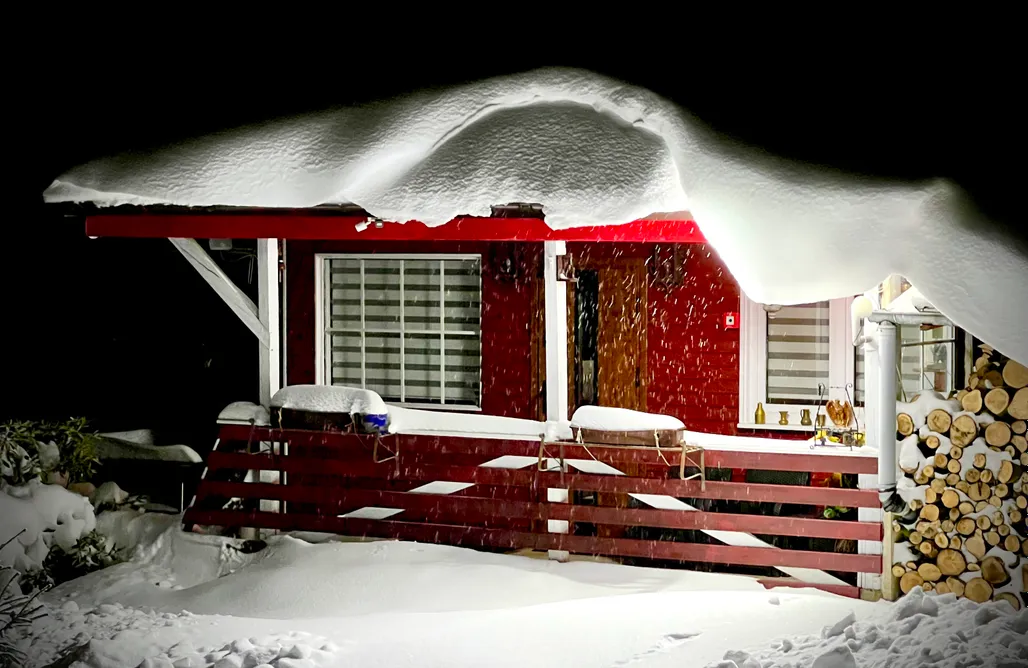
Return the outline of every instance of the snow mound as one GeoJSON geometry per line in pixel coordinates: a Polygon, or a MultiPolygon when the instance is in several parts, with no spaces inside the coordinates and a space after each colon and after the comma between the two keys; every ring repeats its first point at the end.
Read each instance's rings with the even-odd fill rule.
{"type": "Polygon", "coordinates": [[[899,601],[886,607],[887,615],[880,619],[859,621],[851,614],[824,629],[821,635],[782,639],[771,648],[756,652],[730,651],[725,656],[725,662],[713,665],[757,666],[764,668],[780,668],[808,666],[819,668],[855,668],[859,666],[960,666],[985,665],[980,662],[987,657],[994,666],[1023,666],[1028,653],[1028,609],[1016,613],[1006,602],[993,602],[980,605],[952,594],[941,595],[927,594],[916,588],[899,601]]]}
{"type": "Polygon", "coordinates": [[[153,433],[149,428],[129,431],[104,433],[98,434],[99,437],[128,442],[141,445],[155,445],[155,439],[153,433]]]}
{"type": "Polygon", "coordinates": [[[910,184],[876,180],[782,159],[718,135],[693,116],[650,91],[577,69],[545,69],[409,96],[380,104],[340,109],[243,128],[153,151],[101,159],[75,168],[57,178],[43,195],[48,202],[93,202],[104,207],[118,204],[292,208],[351,202],[384,219],[441,225],[462,214],[489,215],[491,205],[513,202],[540,202],[552,227],[624,223],[659,212],[689,211],[748,297],[763,304],[797,304],[861,294],[893,273],[903,275],[959,327],[963,327],[1015,359],[1028,359],[1028,346],[1019,309],[1005,308],[1005,294],[1020,294],[1028,280],[1028,255],[1001,235],[988,233],[991,223],[960,188],[942,179],[910,184]],[[940,267],[970,264],[980,268],[957,291],[940,267]],[[810,280],[810,256],[846,258],[817,281],[810,280]]]}
{"type": "Polygon", "coordinates": [[[267,408],[250,402],[243,401],[232,403],[222,410],[217,419],[218,423],[227,423],[254,424],[258,426],[270,426],[271,422],[269,412],[267,408]]]}
{"type": "Polygon", "coordinates": [[[194,463],[199,463],[203,461],[199,454],[188,446],[180,444],[160,446],[117,439],[110,436],[105,436],[96,440],[97,456],[101,461],[113,459],[126,459],[194,463]]]}
{"type": "Polygon", "coordinates": [[[647,413],[621,408],[590,406],[580,406],[572,416],[571,427],[604,431],[637,431],[660,430],[683,430],[685,426],[680,420],[671,416],[647,413]]]}
{"type": "Polygon", "coordinates": [[[58,485],[47,485],[35,478],[26,485],[18,487],[4,486],[0,494],[0,544],[24,530],[19,536],[0,551],[0,565],[11,566],[23,573],[39,569],[53,544],[70,551],[80,537],[92,531],[96,525],[96,518],[89,500],[58,485]]]}
{"type": "Polygon", "coordinates": [[[388,409],[379,395],[374,391],[356,388],[318,385],[296,385],[283,388],[272,397],[271,407],[322,413],[337,413],[355,415],[384,415],[388,413],[388,409]]]}
{"type": "Polygon", "coordinates": [[[132,556],[132,563],[119,564],[61,585],[51,592],[52,597],[68,597],[84,608],[113,603],[162,611],[282,619],[362,616],[388,612],[418,613],[513,608],[563,601],[664,591],[727,589],[760,592],[764,589],[753,580],[720,575],[619,567],[612,564],[577,562],[566,564],[511,555],[491,554],[455,547],[395,541],[309,543],[286,536],[272,536],[263,551],[243,555],[233,539],[184,533],[176,523],[180,517],[123,511],[101,514],[98,525],[108,538],[132,556]]]}

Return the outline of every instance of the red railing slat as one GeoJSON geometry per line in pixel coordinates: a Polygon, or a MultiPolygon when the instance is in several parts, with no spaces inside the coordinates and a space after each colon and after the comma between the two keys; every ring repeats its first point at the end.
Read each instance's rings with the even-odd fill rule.
{"type": "MultiPolygon", "coordinates": [[[[733,451],[706,449],[705,454],[705,467],[714,468],[866,474],[876,474],[878,460],[873,457],[820,453],[798,454],[733,451]]],[[[489,458],[504,456],[538,456],[538,441],[418,436],[394,436],[383,440],[391,448],[398,442],[401,454],[420,455],[468,454],[489,458]]],[[[639,464],[666,465],[667,461],[678,462],[675,453],[665,449],[660,452],[655,448],[629,449],[600,445],[584,446],[566,442],[563,456],[570,459],[595,459],[608,464],[639,464]]],[[[371,437],[350,434],[296,430],[275,430],[265,427],[253,428],[253,440],[286,441],[300,445],[320,445],[337,447],[370,449],[371,437]]],[[[251,427],[243,425],[223,425],[220,432],[222,440],[250,440],[251,427]]],[[[547,444],[549,456],[557,455],[556,444],[547,444]]]]}
{"type": "Polygon", "coordinates": [[[477,523],[496,518],[523,519],[541,521],[550,520],[691,530],[715,530],[789,536],[878,541],[882,538],[882,524],[820,519],[653,509],[624,509],[574,505],[561,503],[536,503],[487,498],[387,491],[383,490],[248,483],[205,481],[200,496],[218,496],[317,504],[336,509],[321,508],[321,512],[341,512],[367,506],[396,508],[423,513],[428,512],[434,517],[477,523]]]}
{"type": "Polygon", "coordinates": [[[880,507],[878,491],[798,486],[707,481],[703,490],[698,480],[650,479],[625,476],[576,473],[542,472],[532,467],[525,469],[438,465],[395,466],[395,461],[381,464],[334,461],[330,459],[220,452],[215,450],[208,458],[208,469],[257,469],[309,475],[325,475],[425,482],[444,481],[478,484],[548,488],[568,488],[606,493],[666,495],[676,497],[843,507],[880,507]]]}
{"type": "Polygon", "coordinates": [[[807,568],[848,572],[881,573],[882,556],[786,550],[770,547],[745,547],[691,543],[577,536],[566,534],[517,532],[512,530],[384,520],[370,520],[291,513],[189,510],[185,519],[187,523],[227,526],[256,526],[287,531],[294,530],[319,531],[424,542],[513,549],[564,550],[575,553],[754,566],[807,568]]]}

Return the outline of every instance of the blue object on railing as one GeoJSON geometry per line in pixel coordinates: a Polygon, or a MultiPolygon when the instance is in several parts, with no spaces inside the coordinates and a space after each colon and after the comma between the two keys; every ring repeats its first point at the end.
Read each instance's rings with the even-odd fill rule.
{"type": "Polygon", "coordinates": [[[376,430],[378,433],[383,434],[387,433],[388,414],[364,414],[362,416],[365,427],[368,431],[376,430]]]}

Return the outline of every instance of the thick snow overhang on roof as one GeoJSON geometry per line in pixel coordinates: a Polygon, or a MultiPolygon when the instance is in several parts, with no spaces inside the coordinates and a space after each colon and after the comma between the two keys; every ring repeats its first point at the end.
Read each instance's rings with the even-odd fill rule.
{"type": "Polygon", "coordinates": [[[912,184],[878,181],[776,158],[719,136],[686,112],[649,91],[580,70],[550,69],[427,92],[375,105],[333,110],[232,131],[143,154],[118,156],[82,165],[59,177],[44,194],[48,202],[92,202],[101,204],[304,208],[350,202],[384,220],[419,220],[428,226],[442,225],[465,214],[487,215],[494,202],[542,202],[548,227],[559,229],[633,222],[655,211],[689,211],[749,298],[759,302],[788,305],[861,294],[893,274],[903,275],[952,321],[1013,358],[1028,360],[1023,311],[1010,303],[1024,298],[1028,284],[1028,253],[999,234],[963,191],[944,179],[912,184]]]}

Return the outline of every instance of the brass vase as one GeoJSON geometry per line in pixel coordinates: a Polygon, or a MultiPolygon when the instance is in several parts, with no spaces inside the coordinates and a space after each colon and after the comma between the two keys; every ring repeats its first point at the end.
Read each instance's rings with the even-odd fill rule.
{"type": "Polygon", "coordinates": [[[810,413],[810,409],[801,409],[801,425],[808,426],[813,425],[810,413]]]}
{"type": "Polygon", "coordinates": [[[758,402],[754,417],[754,423],[760,425],[765,424],[766,417],[764,409],[762,403],[758,402]]]}
{"type": "Polygon", "coordinates": [[[780,415],[779,424],[782,425],[789,425],[789,411],[780,411],[780,415]]]}

